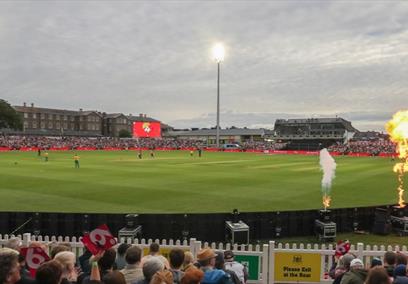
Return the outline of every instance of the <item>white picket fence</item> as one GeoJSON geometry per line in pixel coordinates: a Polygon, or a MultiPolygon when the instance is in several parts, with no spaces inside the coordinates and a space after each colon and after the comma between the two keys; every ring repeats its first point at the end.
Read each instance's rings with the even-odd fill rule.
{"type": "MultiPolygon", "coordinates": [[[[222,251],[227,250],[232,250],[236,256],[254,256],[259,259],[257,276],[248,283],[274,284],[273,283],[329,283],[333,281],[326,276],[333,264],[333,257],[335,253],[335,249],[333,245],[317,244],[284,244],[271,241],[267,244],[259,245],[244,245],[202,242],[193,238],[188,241],[171,240],[136,239],[132,241],[131,239],[122,239],[118,241],[138,245],[143,249],[148,248],[151,243],[155,242],[160,244],[161,249],[166,249],[179,248],[191,251],[195,258],[200,249],[208,247],[213,249],[222,251]],[[277,264],[275,260],[277,253],[312,254],[320,254],[320,281],[308,282],[310,281],[275,281],[275,268],[277,264]]],[[[393,251],[407,253],[407,247],[376,245],[372,246],[359,243],[356,245],[351,245],[350,251],[367,264],[375,257],[382,259],[386,251],[393,251]]],[[[73,237],[35,236],[28,233],[15,236],[22,240],[23,245],[27,246],[33,241],[37,241],[46,244],[50,247],[54,244],[64,242],[70,244],[73,252],[80,256],[83,252],[84,248],[80,238],[73,237]]],[[[13,236],[5,235],[0,235],[0,247],[2,247],[13,236]]]]}

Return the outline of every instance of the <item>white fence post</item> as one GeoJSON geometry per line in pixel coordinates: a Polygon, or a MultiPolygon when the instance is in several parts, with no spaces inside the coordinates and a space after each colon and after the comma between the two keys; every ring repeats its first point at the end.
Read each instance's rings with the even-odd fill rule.
{"type": "Polygon", "coordinates": [[[268,279],[269,275],[268,271],[269,259],[269,246],[268,244],[264,244],[263,246],[262,255],[262,284],[268,284],[268,279]]]}
{"type": "Polygon", "coordinates": [[[31,234],[29,233],[24,233],[23,235],[22,244],[23,246],[28,247],[31,240],[31,234]]]}
{"type": "Polygon", "coordinates": [[[266,271],[269,271],[268,276],[267,284],[273,284],[274,282],[274,275],[275,257],[275,241],[270,241],[269,244],[269,258],[268,256],[269,262],[269,269],[266,271]]]}
{"type": "Polygon", "coordinates": [[[362,243],[357,243],[357,257],[362,260],[363,260],[364,246],[364,244],[362,243]]]}
{"type": "Polygon", "coordinates": [[[195,255],[194,250],[195,252],[195,247],[194,245],[196,241],[196,239],[194,238],[190,238],[189,243],[190,248],[190,252],[194,255],[195,255]]]}

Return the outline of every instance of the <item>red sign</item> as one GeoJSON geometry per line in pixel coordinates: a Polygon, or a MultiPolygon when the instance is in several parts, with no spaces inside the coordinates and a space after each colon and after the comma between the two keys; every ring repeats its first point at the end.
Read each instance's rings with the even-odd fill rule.
{"type": "Polygon", "coordinates": [[[338,258],[339,257],[347,253],[350,249],[350,245],[349,241],[344,241],[346,242],[340,241],[339,241],[336,246],[335,254],[338,258]]]}
{"type": "Polygon", "coordinates": [[[109,229],[105,223],[89,233],[84,235],[82,239],[83,244],[87,247],[90,252],[94,255],[102,251],[104,251],[112,247],[117,243],[115,239],[111,233],[110,233],[109,229]]]}
{"type": "Polygon", "coordinates": [[[30,272],[30,273],[34,278],[37,269],[39,268],[41,264],[45,262],[50,260],[50,258],[47,254],[42,248],[38,247],[30,247],[26,248],[22,248],[20,252],[25,258],[26,263],[29,268],[30,272]]]}
{"type": "Polygon", "coordinates": [[[134,122],[133,125],[133,137],[142,137],[140,138],[147,137],[151,137],[155,138],[157,137],[161,137],[161,126],[160,122],[134,122]]]}

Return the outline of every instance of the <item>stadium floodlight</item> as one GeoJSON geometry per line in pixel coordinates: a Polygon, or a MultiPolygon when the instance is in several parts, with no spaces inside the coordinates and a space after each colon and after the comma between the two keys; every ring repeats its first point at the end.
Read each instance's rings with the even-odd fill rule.
{"type": "Polygon", "coordinates": [[[217,107],[216,136],[216,147],[219,148],[220,146],[219,141],[220,131],[220,127],[219,123],[220,119],[220,63],[224,60],[225,52],[224,46],[220,43],[217,43],[213,48],[213,59],[216,61],[217,65],[217,107]]]}
{"type": "Polygon", "coordinates": [[[219,63],[223,61],[225,56],[225,51],[224,47],[221,43],[217,43],[213,48],[213,57],[216,62],[219,63]]]}

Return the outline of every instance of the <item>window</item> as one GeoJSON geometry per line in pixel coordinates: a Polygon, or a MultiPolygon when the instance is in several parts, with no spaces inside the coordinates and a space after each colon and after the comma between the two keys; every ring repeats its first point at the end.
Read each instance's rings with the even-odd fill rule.
{"type": "Polygon", "coordinates": [[[35,122],[32,123],[32,128],[37,128],[37,123],[35,122]]]}
{"type": "Polygon", "coordinates": [[[64,115],[64,121],[68,120],[67,119],[67,115],[64,115]]]}
{"type": "Polygon", "coordinates": [[[41,122],[41,129],[44,129],[45,127],[45,123],[43,122],[41,122]]]}
{"type": "Polygon", "coordinates": [[[34,114],[33,112],[33,115],[32,115],[34,119],[37,117],[35,112],[34,114]]]}
{"type": "Polygon", "coordinates": [[[74,121],[74,116],[71,116],[71,121],[74,121]]]}
{"type": "Polygon", "coordinates": [[[41,119],[45,119],[45,114],[43,113],[41,113],[41,119]]]}
{"type": "Polygon", "coordinates": [[[66,129],[67,129],[67,125],[69,125],[65,122],[63,125],[63,128],[66,129]]]}
{"type": "Polygon", "coordinates": [[[49,122],[48,125],[48,129],[52,129],[53,127],[51,122],[49,122]]]}
{"type": "Polygon", "coordinates": [[[28,118],[28,113],[24,113],[24,118],[28,118]]]}
{"type": "Polygon", "coordinates": [[[28,122],[24,122],[24,129],[28,128],[28,122]]]}
{"type": "Polygon", "coordinates": [[[58,121],[56,124],[56,128],[59,129],[60,129],[60,123],[58,121]]]}

